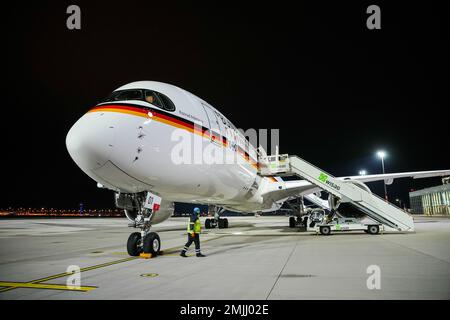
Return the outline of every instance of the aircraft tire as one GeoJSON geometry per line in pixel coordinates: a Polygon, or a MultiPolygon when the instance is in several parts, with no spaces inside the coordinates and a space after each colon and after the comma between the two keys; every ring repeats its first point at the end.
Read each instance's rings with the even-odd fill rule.
{"type": "Polygon", "coordinates": [[[225,228],[224,223],[224,219],[219,219],[218,221],[218,225],[219,229],[221,229],[225,228]]]}
{"type": "Polygon", "coordinates": [[[224,220],[224,228],[228,228],[228,219],[226,218],[222,219],[224,220]]]}
{"type": "Polygon", "coordinates": [[[135,232],[131,234],[130,235],[127,242],[127,251],[130,256],[140,256],[138,255],[142,252],[142,248],[139,246],[141,238],[141,233],[139,232],[135,232]]]}
{"type": "Polygon", "coordinates": [[[161,242],[160,238],[158,234],[154,232],[149,232],[144,239],[143,246],[144,253],[149,253],[153,255],[158,255],[161,247],[161,242]]]}
{"type": "Polygon", "coordinates": [[[211,221],[209,218],[205,220],[205,227],[206,229],[210,229],[211,227],[211,221]]]}

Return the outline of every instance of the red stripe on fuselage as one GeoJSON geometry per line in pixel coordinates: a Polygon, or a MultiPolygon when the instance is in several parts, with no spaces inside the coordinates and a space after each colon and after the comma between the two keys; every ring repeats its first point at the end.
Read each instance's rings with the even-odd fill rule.
{"type": "MultiPolygon", "coordinates": [[[[101,109],[111,109],[126,110],[135,112],[140,113],[147,116],[149,112],[155,117],[164,119],[178,124],[191,129],[194,129],[194,123],[190,121],[184,121],[180,119],[172,117],[163,113],[159,112],[152,108],[140,107],[135,107],[126,105],[110,104],[95,107],[89,111],[101,111],[101,109]]],[[[198,125],[198,127],[202,129],[202,134],[205,134],[206,131],[210,131],[213,136],[218,140],[225,146],[228,146],[228,142],[226,137],[221,135],[211,129],[198,125]]],[[[256,163],[249,155],[245,150],[238,146],[237,147],[240,152],[246,159],[255,163],[256,163]]]]}

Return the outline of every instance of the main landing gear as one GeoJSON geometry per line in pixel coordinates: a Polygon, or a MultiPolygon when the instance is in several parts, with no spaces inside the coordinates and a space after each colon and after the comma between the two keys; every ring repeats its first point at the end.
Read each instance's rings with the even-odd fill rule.
{"type": "Polygon", "coordinates": [[[226,218],[220,218],[220,213],[221,213],[225,211],[222,207],[221,209],[217,211],[217,207],[211,206],[207,209],[209,213],[214,215],[214,218],[207,218],[205,221],[205,228],[208,229],[219,227],[217,228],[221,229],[228,228],[228,219],[226,218]]]}
{"type": "Polygon", "coordinates": [[[127,243],[127,251],[130,256],[139,256],[141,253],[150,254],[154,257],[159,254],[161,247],[161,241],[159,235],[154,232],[150,232],[152,217],[154,212],[158,210],[161,200],[161,198],[149,192],[142,194],[136,194],[132,195],[132,201],[134,202],[134,206],[133,210],[126,210],[127,217],[131,220],[130,217],[134,217],[134,221],[128,226],[141,229],[141,232],[133,232],[129,237],[127,243]]]}
{"type": "Polygon", "coordinates": [[[217,219],[213,218],[207,218],[205,221],[205,228],[208,229],[214,228],[218,227],[219,229],[228,228],[228,219],[226,218],[221,218],[217,219]]]}

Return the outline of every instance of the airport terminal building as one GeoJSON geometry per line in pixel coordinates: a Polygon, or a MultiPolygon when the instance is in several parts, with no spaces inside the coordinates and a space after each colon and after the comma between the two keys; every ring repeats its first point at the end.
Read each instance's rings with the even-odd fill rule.
{"type": "Polygon", "coordinates": [[[415,191],[409,193],[410,202],[411,208],[411,213],[415,214],[436,215],[450,215],[450,183],[447,182],[442,185],[437,186],[415,191]]]}

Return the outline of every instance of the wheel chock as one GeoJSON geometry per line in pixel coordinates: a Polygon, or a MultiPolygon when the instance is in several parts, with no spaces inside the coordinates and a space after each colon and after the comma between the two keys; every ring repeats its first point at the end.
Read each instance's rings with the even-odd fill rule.
{"type": "Polygon", "coordinates": [[[146,259],[150,259],[152,256],[152,254],[150,253],[140,253],[140,257],[146,259]]]}

